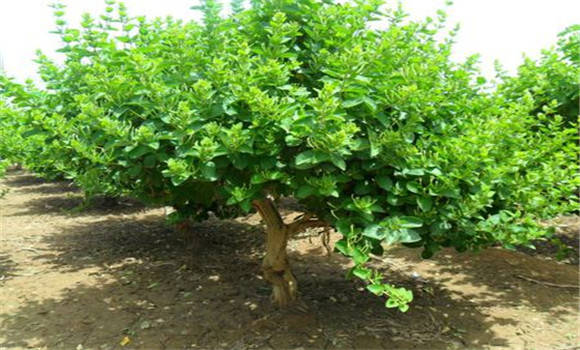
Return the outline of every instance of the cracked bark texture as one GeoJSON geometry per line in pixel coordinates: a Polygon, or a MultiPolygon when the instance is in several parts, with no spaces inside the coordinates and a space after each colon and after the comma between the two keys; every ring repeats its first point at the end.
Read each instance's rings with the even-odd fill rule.
{"type": "Polygon", "coordinates": [[[288,239],[295,234],[312,227],[323,227],[327,225],[323,222],[316,219],[312,220],[310,215],[306,215],[301,219],[289,224],[284,222],[273,202],[270,198],[254,200],[253,204],[266,224],[267,243],[266,244],[266,254],[262,264],[262,268],[265,279],[271,283],[273,287],[272,298],[276,304],[283,307],[291,303],[297,299],[297,295],[298,287],[296,279],[292,273],[287,254],[287,247],[288,239]]]}

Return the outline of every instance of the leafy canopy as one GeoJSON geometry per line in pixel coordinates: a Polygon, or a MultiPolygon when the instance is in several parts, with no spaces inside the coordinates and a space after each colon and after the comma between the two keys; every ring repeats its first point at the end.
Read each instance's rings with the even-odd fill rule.
{"type": "Polygon", "coordinates": [[[559,39],[555,48],[543,50],[541,58],[537,61],[527,58],[518,70],[518,75],[514,77],[504,76],[503,81],[498,88],[498,95],[512,101],[520,101],[527,92],[532,95],[534,100],[534,107],[533,114],[544,113],[556,118],[563,118],[565,127],[573,127],[577,125],[578,121],[580,102],[579,78],[580,74],[580,23],[567,28],[559,34],[559,39]]]}
{"type": "Polygon", "coordinates": [[[40,74],[47,88],[22,87],[3,77],[0,123],[7,134],[0,144],[1,157],[24,162],[28,168],[43,174],[69,177],[89,193],[130,194],[148,202],[176,207],[172,220],[205,219],[209,210],[224,218],[251,210],[252,200],[266,196],[295,196],[308,212],[329,223],[343,236],[335,248],[355,262],[351,274],[366,281],[370,292],[389,297],[386,306],[407,310],[412,293],[385,283],[382,275],[364,266],[371,254],[383,254],[383,246],[400,243],[413,247],[423,247],[423,257],[429,257],[442,247],[453,247],[460,251],[484,247],[498,242],[508,246],[525,243],[546,233],[536,221],[577,209],[575,191],[579,183],[576,164],[575,133],[558,119],[534,114],[535,97],[519,88],[505,87],[506,97],[488,94],[475,66],[475,57],[459,65],[450,60],[455,30],[443,41],[436,39],[445,25],[445,13],[419,22],[404,21],[406,14],[401,8],[385,10],[379,0],[361,0],[344,3],[309,0],[255,0],[247,11],[236,1],[231,15],[222,18],[218,1],[202,0],[204,23],[128,16],[124,5],[107,0],[104,14],[97,19],[84,14],[80,29],[66,26],[63,4],[54,5],[65,62],[60,66],[39,52],[40,74]]]}

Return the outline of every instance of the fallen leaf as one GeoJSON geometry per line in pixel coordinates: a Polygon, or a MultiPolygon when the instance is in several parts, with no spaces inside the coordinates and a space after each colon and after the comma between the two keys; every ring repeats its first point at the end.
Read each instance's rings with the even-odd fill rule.
{"type": "Polygon", "coordinates": [[[127,336],[126,335],[120,343],[121,346],[123,347],[130,343],[131,339],[127,336]]]}

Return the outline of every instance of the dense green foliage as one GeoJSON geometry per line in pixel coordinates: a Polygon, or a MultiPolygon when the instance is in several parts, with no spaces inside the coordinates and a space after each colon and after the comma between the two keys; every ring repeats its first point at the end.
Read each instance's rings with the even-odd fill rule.
{"type": "Polygon", "coordinates": [[[511,101],[520,101],[526,93],[531,94],[534,100],[534,108],[532,114],[544,113],[561,116],[565,122],[564,127],[576,126],[578,121],[580,102],[580,24],[569,27],[559,35],[560,38],[555,49],[544,50],[540,59],[536,61],[529,58],[519,67],[518,74],[514,77],[505,76],[503,82],[498,89],[498,94],[511,101]]]}
{"type": "Polygon", "coordinates": [[[406,310],[412,294],[384,283],[383,276],[363,266],[371,254],[383,254],[383,244],[401,243],[422,248],[426,258],[444,246],[463,251],[500,243],[506,245],[524,244],[546,233],[536,222],[577,208],[576,132],[551,115],[536,113],[539,106],[556,97],[555,113],[567,101],[571,88],[555,82],[552,73],[571,83],[569,72],[579,69],[576,59],[549,52],[539,63],[527,61],[516,78],[507,82],[498,94],[486,94],[473,59],[459,65],[450,60],[454,32],[443,42],[434,39],[444,26],[445,15],[419,22],[404,22],[405,13],[401,9],[380,12],[381,0],[355,1],[345,4],[311,0],[280,0],[254,1],[248,11],[235,1],[233,15],[222,19],[217,1],[203,1],[204,23],[128,17],[124,7],[108,0],[105,14],[98,20],[84,15],[80,30],[65,25],[63,5],[54,5],[65,61],[61,66],[39,53],[40,73],[47,87],[20,86],[3,77],[0,87],[3,98],[0,107],[0,156],[42,174],[72,178],[86,193],[127,194],[153,204],[171,205],[177,210],[172,219],[205,219],[209,210],[224,218],[252,210],[251,201],[267,196],[295,196],[307,212],[328,223],[344,235],[335,248],[356,262],[351,273],[367,282],[370,292],[388,296],[387,306],[406,310]],[[384,29],[372,29],[369,23],[380,20],[384,29]],[[538,69],[544,78],[535,89],[538,69]]]}

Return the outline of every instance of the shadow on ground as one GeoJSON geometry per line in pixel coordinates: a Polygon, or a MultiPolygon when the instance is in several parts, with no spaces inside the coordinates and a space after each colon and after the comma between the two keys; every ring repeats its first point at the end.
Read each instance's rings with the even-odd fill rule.
{"type": "Polygon", "coordinates": [[[0,285],[2,285],[5,281],[14,276],[14,274],[17,270],[17,266],[15,262],[11,259],[9,255],[5,253],[0,253],[0,285]]]}
{"type": "MultiPolygon", "coordinates": [[[[302,303],[287,310],[275,310],[269,299],[269,287],[260,276],[259,260],[263,247],[263,236],[258,227],[234,222],[205,222],[194,227],[191,239],[176,236],[162,224],[159,216],[152,215],[141,220],[112,219],[81,226],[68,227],[58,234],[46,237],[45,242],[57,253],[37,257],[63,273],[99,267],[85,284],[64,291],[61,298],[28,303],[7,318],[3,325],[7,341],[0,346],[11,347],[39,346],[72,348],[82,343],[85,348],[114,347],[127,335],[135,346],[146,348],[328,348],[460,348],[485,344],[504,344],[505,340],[495,336],[488,328],[493,323],[507,323],[518,321],[483,315],[468,299],[433,285],[433,295],[417,291],[412,310],[405,314],[385,308],[381,300],[365,292],[354,282],[344,280],[345,267],[340,257],[327,258],[318,248],[293,252],[292,257],[302,296],[302,303]],[[467,326],[480,330],[466,339],[460,331],[467,326]]],[[[389,276],[399,284],[414,288],[416,283],[404,275],[393,272],[389,276]]]]}
{"type": "Polygon", "coordinates": [[[70,181],[48,181],[22,171],[16,171],[12,170],[10,176],[3,180],[4,184],[13,191],[23,194],[37,194],[20,206],[24,209],[8,216],[60,215],[79,216],[97,216],[105,214],[113,214],[118,215],[134,213],[148,209],[144,204],[134,199],[125,197],[115,198],[107,196],[95,196],[88,201],[83,195],[70,181]]]}
{"type": "Polygon", "coordinates": [[[23,216],[46,215],[66,215],[71,217],[88,216],[100,216],[108,214],[118,215],[129,214],[143,211],[147,209],[145,205],[137,201],[128,198],[112,199],[105,197],[96,197],[87,202],[81,195],[73,192],[64,192],[63,195],[59,195],[45,196],[31,199],[22,205],[23,210],[13,213],[7,216],[23,216]]]}
{"type": "Polygon", "coordinates": [[[50,185],[58,182],[49,182],[44,179],[29,173],[23,170],[8,170],[7,173],[7,177],[3,179],[5,185],[15,189],[17,188],[35,186],[39,186],[47,184],[50,185]]]}
{"type": "MultiPolygon", "coordinates": [[[[533,308],[549,323],[570,314],[570,308],[562,308],[562,303],[574,300],[573,291],[547,289],[516,277],[519,273],[560,282],[570,273],[559,275],[560,270],[523,254],[494,249],[484,254],[459,255],[445,251],[430,262],[419,261],[418,251],[405,249],[389,251],[393,258],[373,262],[393,283],[413,290],[415,297],[411,309],[405,314],[384,307],[382,300],[365,292],[362,285],[343,279],[348,267],[346,260],[336,255],[328,258],[320,247],[307,244],[307,238],[294,242],[291,257],[301,293],[301,302],[288,309],[280,310],[271,305],[269,285],[261,278],[260,259],[264,250],[264,236],[259,226],[235,221],[210,221],[195,225],[188,236],[176,235],[164,225],[162,215],[139,213],[128,218],[102,214],[103,220],[80,224],[69,221],[61,223],[57,232],[43,237],[41,242],[46,248],[34,258],[54,274],[86,274],[76,285],[62,289],[58,297],[45,298],[40,301],[22,297],[21,306],[8,313],[2,312],[3,347],[89,348],[106,349],[121,348],[121,341],[128,342],[124,348],[165,349],[209,348],[237,349],[260,348],[454,349],[510,346],[508,337],[493,330],[498,326],[515,326],[527,320],[492,312],[494,306],[514,307],[519,304],[533,308]]],[[[68,202],[62,196],[44,196],[24,203],[22,215],[36,215],[61,212],[68,202]]],[[[35,180],[19,177],[9,186],[38,186],[35,180]]],[[[7,255],[0,260],[0,267],[9,273],[15,268],[7,255]]],[[[89,210],[78,215],[93,215],[97,218],[102,212],[89,210]]]]}

